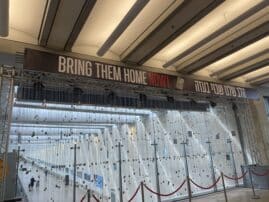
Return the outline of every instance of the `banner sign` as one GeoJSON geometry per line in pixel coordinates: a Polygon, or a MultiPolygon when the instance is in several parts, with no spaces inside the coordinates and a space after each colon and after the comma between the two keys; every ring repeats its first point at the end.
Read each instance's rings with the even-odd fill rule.
{"type": "Polygon", "coordinates": [[[55,73],[62,73],[71,75],[83,76],[91,78],[115,81],[133,84],[164,88],[176,88],[177,76],[173,76],[169,75],[151,72],[135,69],[109,64],[72,57],[61,55],[54,54],[46,52],[29,49],[25,49],[25,53],[24,68],[29,70],[50,72],[55,73]]]}
{"type": "Polygon", "coordinates": [[[184,90],[198,93],[209,94],[217,96],[221,96],[239,98],[255,99],[259,99],[259,97],[258,93],[255,89],[239,87],[234,86],[230,85],[217,83],[213,82],[205,81],[198,80],[185,78],[184,81],[184,90]]]}
{"type": "Polygon", "coordinates": [[[30,49],[25,49],[24,69],[43,72],[60,73],[64,74],[81,76],[96,79],[108,80],[138,85],[150,86],[152,87],[181,90],[215,95],[220,96],[254,99],[258,99],[258,94],[254,89],[237,87],[233,86],[214,83],[206,81],[202,81],[170,75],[152,72],[116,65],[95,61],[73,57],[30,49]]]}

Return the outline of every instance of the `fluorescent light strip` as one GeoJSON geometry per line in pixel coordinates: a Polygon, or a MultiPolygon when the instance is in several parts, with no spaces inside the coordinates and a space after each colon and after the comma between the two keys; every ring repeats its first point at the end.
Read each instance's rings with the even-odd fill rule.
{"type": "Polygon", "coordinates": [[[71,109],[75,111],[83,110],[87,110],[97,112],[99,111],[104,112],[114,113],[123,114],[127,114],[132,115],[130,114],[137,115],[147,115],[153,113],[149,110],[133,109],[123,108],[113,107],[115,108],[109,107],[104,107],[88,105],[76,105],[60,104],[46,103],[28,102],[16,101],[14,105],[14,106],[30,108],[33,107],[39,107],[43,109],[57,108],[60,110],[71,110],[71,109]]]}

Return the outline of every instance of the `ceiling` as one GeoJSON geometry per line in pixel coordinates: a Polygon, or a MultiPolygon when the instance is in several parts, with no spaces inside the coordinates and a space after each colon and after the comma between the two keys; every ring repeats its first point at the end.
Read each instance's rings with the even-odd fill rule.
{"type": "Polygon", "coordinates": [[[26,0],[22,1],[10,0],[9,36],[4,39],[39,45],[51,49],[67,51],[120,61],[129,65],[140,65],[171,70],[181,74],[201,76],[222,81],[232,81],[254,85],[269,85],[269,0],[150,0],[130,0],[126,1],[104,0],[26,0]]]}

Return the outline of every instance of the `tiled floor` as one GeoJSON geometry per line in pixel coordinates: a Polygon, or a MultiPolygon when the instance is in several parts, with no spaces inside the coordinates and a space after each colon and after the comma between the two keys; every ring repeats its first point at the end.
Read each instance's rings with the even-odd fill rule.
{"type": "MultiPolygon", "coordinates": [[[[260,196],[260,199],[252,199],[253,194],[251,189],[241,188],[237,189],[235,189],[227,191],[228,202],[269,202],[269,190],[256,190],[256,195],[260,196]]],[[[208,196],[204,196],[192,199],[193,202],[225,202],[224,194],[223,192],[219,192],[219,193],[212,194],[208,196]]],[[[189,201],[187,200],[183,201],[185,202],[189,201]]]]}
{"type": "MultiPolygon", "coordinates": [[[[72,201],[73,193],[72,185],[65,186],[63,180],[59,179],[56,179],[56,177],[48,174],[45,178],[45,172],[35,167],[31,167],[31,166],[27,164],[28,169],[33,170],[28,174],[21,171],[19,173],[20,178],[26,191],[28,196],[29,202],[67,202],[72,201]],[[33,191],[29,192],[28,185],[32,176],[37,179],[38,174],[40,177],[40,187],[33,190],[33,191]]],[[[231,202],[269,202],[269,190],[256,190],[257,195],[259,195],[261,199],[252,199],[252,190],[250,189],[239,188],[237,189],[227,191],[228,201],[231,202]]],[[[218,193],[212,194],[205,196],[197,197],[192,199],[193,202],[225,202],[223,191],[218,193]]],[[[86,191],[79,188],[76,189],[77,194],[76,201],[80,201],[80,200],[86,191]]],[[[187,202],[188,200],[183,201],[187,202]]]]}
{"type": "MultiPolygon", "coordinates": [[[[63,180],[59,179],[49,174],[45,178],[45,172],[35,167],[32,168],[30,165],[27,165],[28,169],[32,170],[29,174],[25,174],[27,173],[21,171],[19,172],[19,176],[26,191],[28,196],[29,202],[67,202],[72,201],[73,192],[72,185],[66,186],[64,184],[63,180]],[[28,186],[28,185],[32,176],[33,176],[36,180],[39,174],[40,178],[40,187],[38,188],[34,187],[34,189],[30,192],[29,193],[28,186]]],[[[79,188],[77,188],[76,191],[76,201],[80,201],[80,200],[85,193],[86,191],[79,188]]]]}

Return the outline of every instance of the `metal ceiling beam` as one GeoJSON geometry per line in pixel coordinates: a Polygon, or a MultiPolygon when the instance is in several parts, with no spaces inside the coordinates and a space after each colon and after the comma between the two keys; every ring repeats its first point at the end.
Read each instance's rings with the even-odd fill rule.
{"type": "Polygon", "coordinates": [[[121,60],[124,62],[135,63],[141,65],[158,52],[193,25],[210,12],[223,2],[225,0],[186,0],[181,4],[154,30],[133,50],[126,56],[121,60]]]}
{"type": "Polygon", "coordinates": [[[42,22],[39,33],[38,40],[38,44],[42,46],[46,46],[52,28],[56,15],[60,2],[60,0],[50,0],[52,1],[47,0],[45,8],[43,15],[42,22]]]}
{"type": "Polygon", "coordinates": [[[79,15],[71,33],[66,43],[64,48],[66,51],[70,51],[72,47],[79,35],[83,27],[91,12],[93,8],[97,1],[98,0],[86,0],[82,9],[79,15]]]}
{"type": "Polygon", "coordinates": [[[269,65],[269,59],[265,59],[265,60],[259,62],[252,65],[247,66],[242,69],[226,75],[221,77],[219,77],[219,79],[227,81],[228,80],[230,80],[243,75],[251,72],[264,67],[268,65],[269,65]]]}
{"type": "Polygon", "coordinates": [[[33,124],[35,125],[29,124],[14,124],[14,123],[10,125],[12,126],[10,127],[15,128],[47,128],[54,128],[61,129],[65,128],[72,129],[82,129],[80,130],[89,129],[97,129],[111,127],[115,124],[88,124],[85,126],[80,126],[64,125],[63,124],[59,125],[54,124],[56,125],[49,124],[51,125],[33,124]]]}
{"type": "Polygon", "coordinates": [[[121,21],[115,29],[108,38],[97,52],[98,57],[99,56],[103,56],[116,41],[126,29],[139,14],[147,4],[150,1],[148,0],[137,0],[130,10],[128,12],[121,21]]]}
{"type": "Polygon", "coordinates": [[[69,0],[60,0],[60,1],[56,14],[47,42],[46,46],[53,49],[60,50],[64,50],[65,47],[69,39],[69,45],[71,44],[73,40],[75,40],[76,35],[80,32],[79,28],[81,28],[84,23],[82,20],[86,20],[87,18],[86,14],[90,13],[87,13],[87,9],[91,9],[91,7],[89,6],[84,8],[85,5],[93,5],[89,2],[93,0],[77,0],[73,1],[69,0]],[[78,18],[81,17],[81,19],[78,18]],[[76,29],[78,30],[73,30],[76,29]]]}
{"type": "Polygon", "coordinates": [[[269,72],[258,76],[247,79],[246,82],[248,82],[252,83],[257,82],[261,80],[269,78],[269,72]]]}
{"type": "Polygon", "coordinates": [[[43,109],[46,110],[64,111],[82,112],[91,113],[108,114],[126,115],[133,116],[148,116],[150,113],[135,112],[131,113],[133,112],[115,111],[111,111],[107,109],[108,110],[90,109],[82,109],[74,108],[62,107],[58,107],[46,106],[46,107],[34,105],[28,104],[15,103],[13,108],[14,110],[14,107],[23,108],[43,109]]]}
{"type": "Polygon", "coordinates": [[[61,125],[68,124],[70,127],[75,126],[73,127],[80,126],[89,126],[95,124],[125,124],[134,123],[135,121],[127,121],[114,122],[104,121],[92,122],[94,121],[88,122],[71,122],[49,121],[21,121],[13,120],[12,123],[17,124],[24,124],[41,125],[59,125],[60,128],[61,124],[63,124],[61,125]]]}
{"type": "Polygon", "coordinates": [[[251,55],[251,56],[239,61],[240,62],[238,62],[218,71],[214,72],[209,76],[213,77],[215,76],[219,78],[220,77],[229,71],[234,69],[235,68],[244,64],[252,61],[261,56],[269,53],[269,49],[266,49],[266,50],[256,53],[258,54],[251,55]]]}
{"type": "Polygon", "coordinates": [[[255,86],[262,85],[268,83],[269,83],[269,77],[266,77],[266,78],[253,82],[250,83],[253,85],[257,85],[255,86]]]}
{"type": "Polygon", "coordinates": [[[13,142],[11,143],[10,141],[10,147],[15,146],[17,146],[19,143],[22,147],[22,145],[27,144],[38,145],[40,146],[42,144],[50,145],[52,144],[63,143],[63,142],[65,143],[69,141],[72,141],[72,138],[62,138],[62,139],[59,137],[55,137],[57,138],[43,139],[44,138],[36,139],[23,139],[19,141],[18,141],[16,137],[9,140],[13,142]]]}
{"type": "Polygon", "coordinates": [[[268,21],[259,26],[237,38],[233,40],[229,43],[216,50],[209,54],[190,64],[180,71],[181,72],[186,74],[190,74],[196,72],[205,67],[217,61],[218,60],[227,56],[246,47],[251,44],[265,37],[269,34],[269,23],[268,21]]]}
{"type": "MultiPolygon", "coordinates": [[[[52,134],[51,133],[46,135],[47,134],[44,134],[36,132],[34,136],[31,135],[33,134],[20,134],[21,137],[28,137],[32,138],[41,137],[54,137],[61,136],[61,134],[60,133],[56,133],[52,134]]],[[[88,134],[97,133],[104,130],[106,128],[94,128],[94,131],[93,129],[89,129],[93,131],[85,132],[88,134]]],[[[63,137],[82,136],[86,135],[87,134],[73,133],[69,136],[64,136],[66,135],[62,134],[63,137]]],[[[18,134],[10,134],[10,137],[17,137],[18,139],[18,134]]]]}
{"type": "MultiPolygon", "coordinates": [[[[21,136],[19,142],[28,141],[28,140],[33,141],[37,141],[52,140],[71,140],[72,138],[75,139],[79,139],[77,138],[82,137],[86,135],[82,135],[66,136],[62,136],[62,139],[60,135],[50,136],[40,136],[36,135],[35,137],[27,136],[21,136]]],[[[11,137],[10,140],[14,140],[13,141],[17,142],[18,138],[18,136],[15,136],[15,135],[11,137]]],[[[93,132],[92,134],[94,134],[93,132]]]]}
{"type": "Polygon", "coordinates": [[[191,47],[182,53],[170,60],[162,66],[165,68],[170,66],[187,56],[197,49],[203,46],[207,43],[225,32],[243,21],[244,20],[248,18],[254,14],[265,8],[265,7],[269,5],[269,1],[262,1],[262,2],[258,4],[254,7],[250,9],[246,12],[236,18],[218,30],[214,32],[204,39],[191,47]]]}
{"type": "MultiPolygon", "coordinates": [[[[51,139],[24,139],[19,141],[16,139],[12,139],[10,143],[10,146],[17,147],[19,143],[20,146],[27,145],[25,144],[31,145],[32,149],[34,149],[32,148],[38,149],[38,147],[43,146],[57,146],[57,144],[62,143],[67,143],[72,141],[78,138],[68,138],[70,139],[65,138],[59,139],[61,138],[55,138],[51,139]]],[[[30,151],[30,148],[26,148],[28,147],[24,148],[26,151],[30,151]]]]}
{"type": "Polygon", "coordinates": [[[23,128],[65,128],[82,129],[92,129],[96,127],[97,128],[103,127],[104,128],[111,127],[117,124],[88,124],[85,126],[75,126],[62,124],[60,125],[54,124],[56,125],[50,124],[49,125],[43,124],[38,124],[32,125],[32,123],[26,124],[25,123],[21,124],[16,123],[12,123],[11,126],[11,127],[16,128],[16,127],[23,128]]]}

